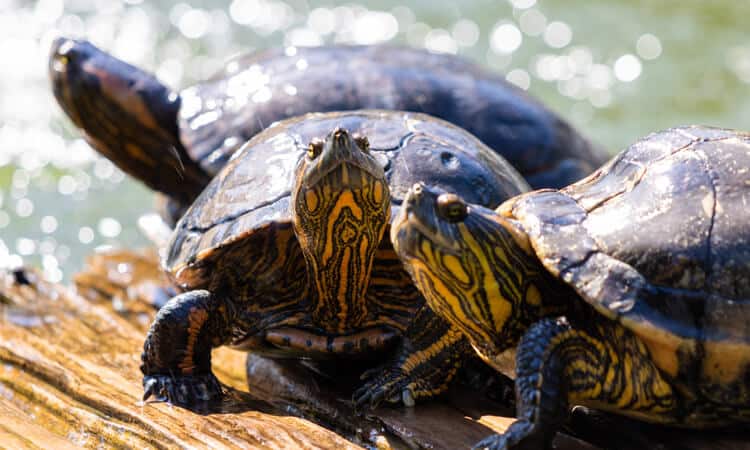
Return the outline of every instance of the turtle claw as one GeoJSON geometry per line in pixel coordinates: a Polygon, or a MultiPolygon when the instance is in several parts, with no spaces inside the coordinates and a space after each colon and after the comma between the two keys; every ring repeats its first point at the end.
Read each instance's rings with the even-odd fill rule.
{"type": "Polygon", "coordinates": [[[143,381],[144,393],[142,397],[142,401],[147,401],[150,397],[154,396],[158,402],[163,400],[157,393],[157,389],[158,381],[154,378],[150,376],[147,380],[145,377],[143,381]]]}
{"type": "Polygon", "coordinates": [[[477,443],[471,450],[506,450],[512,448],[509,443],[506,435],[497,434],[488,437],[477,443]]]}
{"type": "Polygon", "coordinates": [[[532,423],[526,420],[519,419],[510,426],[504,434],[498,434],[487,437],[475,445],[471,450],[536,450],[549,448],[550,444],[543,433],[532,423]]]}
{"type": "Polygon", "coordinates": [[[199,375],[186,375],[176,376],[160,374],[145,375],[143,381],[144,391],[143,402],[152,397],[157,401],[165,401],[180,406],[189,407],[220,399],[223,394],[222,386],[213,374],[199,375]]]}
{"type": "Polygon", "coordinates": [[[411,379],[401,371],[396,369],[387,369],[379,368],[366,371],[360,378],[367,381],[358,389],[353,393],[353,399],[356,409],[360,410],[366,408],[373,409],[379,405],[383,400],[393,404],[402,403],[408,407],[414,406],[413,384],[411,379]]]}

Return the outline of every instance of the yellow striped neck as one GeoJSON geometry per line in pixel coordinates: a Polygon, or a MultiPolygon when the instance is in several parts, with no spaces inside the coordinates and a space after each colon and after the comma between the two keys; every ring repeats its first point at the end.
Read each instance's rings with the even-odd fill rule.
{"type": "Polygon", "coordinates": [[[344,164],[323,178],[314,186],[299,186],[293,200],[295,209],[294,226],[306,263],[313,322],[328,332],[347,332],[360,326],[365,320],[368,313],[365,297],[369,285],[374,258],[389,219],[390,207],[390,196],[385,180],[378,180],[358,168],[344,164]]]}
{"type": "Polygon", "coordinates": [[[466,221],[454,224],[452,242],[458,244],[458,249],[444,249],[428,238],[422,239],[416,257],[408,259],[407,266],[417,285],[425,296],[428,305],[464,332],[478,351],[488,357],[493,357],[516,344],[528,326],[549,312],[546,303],[548,298],[554,302],[554,282],[536,257],[526,234],[517,223],[493,214],[475,214],[466,221]]]}

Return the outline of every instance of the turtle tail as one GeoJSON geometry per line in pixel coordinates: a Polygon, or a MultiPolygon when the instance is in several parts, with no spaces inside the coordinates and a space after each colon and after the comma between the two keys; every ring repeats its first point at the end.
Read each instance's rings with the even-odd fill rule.
{"type": "Polygon", "coordinates": [[[127,173],[154,189],[164,193],[181,204],[189,204],[202,190],[211,178],[189,155],[179,139],[178,125],[179,95],[157,80],[154,76],[115,58],[86,41],[59,38],[53,43],[49,64],[49,71],[54,93],[63,110],[82,131],[89,144],[127,173]]]}

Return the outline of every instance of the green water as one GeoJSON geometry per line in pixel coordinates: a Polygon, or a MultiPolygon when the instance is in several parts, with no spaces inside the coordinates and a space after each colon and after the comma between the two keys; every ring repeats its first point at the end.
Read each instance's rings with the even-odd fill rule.
{"type": "Polygon", "coordinates": [[[135,227],[138,216],[151,209],[152,197],[145,188],[128,179],[92,152],[53,101],[46,77],[46,53],[54,35],[85,36],[124,59],[153,71],[175,87],[184,87],[221,67],[221,61],[239,52],[279,45],[331,42],[364,42],[382,39],[461,54],[503,72],[613,152],[650,132],[675,125],[703,124],[743,129],[750,114],[750,100],[746,94],[750,77],[750,44],[744,19],[750,15],[750,2],[685,0],[596,2],[571,0],[388,1],[333,2],[296,0],[198,1],[176,4],[144,1],[56,0],[24,1],[0,0],[0,121],[0,267],[23,262],[40,266],[50,280],[66,278],[81,266],[84,256],[100,245],[139,247],[148,243],[135,227]]]}

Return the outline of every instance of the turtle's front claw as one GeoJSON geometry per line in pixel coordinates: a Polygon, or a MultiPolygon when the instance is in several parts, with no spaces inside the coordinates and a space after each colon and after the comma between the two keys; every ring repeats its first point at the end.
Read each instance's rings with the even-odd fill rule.
{"type": "Polygon", "coordinates": [[[144,392],[143,401],[153,397],[158,401],[164,401],[181,406],[188,407],[194,406],[220,399],[224,393],[220,383],[213,374],[199,375],[181,375],[177,376],[160,374],[145,375],[143,379],[144,392]]]}
{"type": "Polygon", "coordinates": [[[506,435],[495,434],[488,437],[484,439],[475,445],[471,450],[506,450],[514,448],[510,446],[506,435]]]}
{"type": "Polygon", "coordinates": [[[526,420],[519,419],[510,426],[504,434],[498,434],[487,437],[474,446],[472,450],[539,450],[549,448],[550,444],[545,434],[541,432],[534,424],[526,420]]]}
{"type": "Polygon", "coordinates": [[[357,409],[374,408],[384,400],[394,404],[402,402],[405,406],[410,407],[414,406],[414,396],[413,392],[414,384],[410,377],[397,368],[385,368],[381,367],[377,369],[371,369],[362,374],[361,379],[366,380],[364,384],[353,393],[353,401],[357,409]]]}

